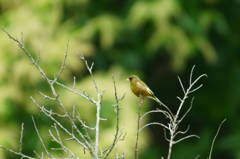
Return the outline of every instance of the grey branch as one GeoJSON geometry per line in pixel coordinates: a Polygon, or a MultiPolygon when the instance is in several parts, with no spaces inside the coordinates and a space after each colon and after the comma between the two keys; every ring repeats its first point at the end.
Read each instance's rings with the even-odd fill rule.
{"type": "Polygon", "coordinates": [[[223,125],[226,121],[226,119],[224,119],[220,124],[218,127],[217,131],[213,139],[210,150],[209,155],[207,159],[211,159],[212,157],[212,153],[215,142],[216,139],[223,125]]]}
{"type": "Polygon", "coordinates": [[[19,142],[19,152],[22,152],[23,136],[24,130],[24,123],[22,123],[21,126],[21,130],[19,142]]]}
{"type": "Polygon", "coordinates": [[[36,123],[33,116],[32,115],[32,119],[34,126],[35,130],[37,134],[42,146],[49,158],[52,158],[51,154],[49,153],[47,149],[41,136],[36,125],[36,123]]]}
{"type": "Polygon", "coordinates": [[[1,145],[0,144],[0,148],[6,151],[10,152],[23,158],[30,159],[37,159],[32,157],[31,157],[24,154],[20,152],[17,152],[11,149],[5,147],[1,145]]]}
{"type": "Polygon", "coordinates": [[[116,145],[120,137],[119,132],[119,118],[120,114],[119,116],[120,106],[120,101],[124,99],[123,98],[119,98],[118,95],[116,84],[116,82],[114,76],[112,76],[114,90],[115,100],[116,104],[114,105],[116,112],[116,126],[114,138],[112,143],[104,155],[103,159],[107,158],[112,151],[113,149],[116,145]]]}
{"type": "Polygon", "coordinates": [[[196,138],[200,139],[201,138],[197,135],[189,135],[184,137],[183,137],[180,139],[176,141],[173,141],[173,144],[176,144],[184,140],[195,137],[196,138]]]}
{"type": "Polygon", "coordinates": [[[145,128],[152,125],[158,125],[164,128],[170,130],[168,129],[170,128],[165,125],[159,122],[150,122],[152,123],[148,123],[144,125],[144,126],[139,129],[139,133],[140,132],[145,128]]]}

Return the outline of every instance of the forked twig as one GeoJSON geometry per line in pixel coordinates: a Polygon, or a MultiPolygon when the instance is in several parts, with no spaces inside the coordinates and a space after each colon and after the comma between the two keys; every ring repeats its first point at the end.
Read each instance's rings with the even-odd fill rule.
{"type": "Polygon", "coordinates": [[[116,145],[119,138],[119,118],[120,114],[119,116],[120,106],[120,100],[122,100],[123,98],[120,99],[118,96],[117,88],[116,86],[116,82],[114,76],[112,76],[114,91],[115,100],[116,104],[114,105],[116,112],[116,128],[114,138],[112,143],[104,155],[103,159],[107,158],[112,151],[113,149],[116,145]]]}

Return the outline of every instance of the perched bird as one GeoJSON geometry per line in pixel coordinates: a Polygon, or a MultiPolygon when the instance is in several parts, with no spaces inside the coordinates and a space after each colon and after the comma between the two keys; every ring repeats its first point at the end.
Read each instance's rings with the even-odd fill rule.
{"type": "Polygon", "coordinates": [[[135,75],[133,75],[128,78],[128,79],[130,83],[130,86],[132,91],[137,97],[144,98],[146,97],[152,99],[158,103],[158,104],[162,106],[167,110],[166,112],[170,119],[171,118],[172,120],[173,115],[170,109],[156,97],[149,87],[138,77],[135,75]]]}
{"type": "Polygon", "coordinates": [[[149,87],[138,77],[135,75],[133,75],[128,78],[128,79],[130,83],[130,86],[132,91],[137,97],[141,97],[156,98],[156,97],[149,87]]]}

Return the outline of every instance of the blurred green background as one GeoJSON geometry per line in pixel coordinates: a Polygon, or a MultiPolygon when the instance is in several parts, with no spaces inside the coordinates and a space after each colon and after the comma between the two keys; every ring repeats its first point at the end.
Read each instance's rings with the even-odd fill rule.
{"type": "MultiPolygon", "coordinates": [[[[207,158],[213,136],[221,119],[228,118],[216,142],[213,158],[228,159],[240,159],[240,28],[240,0],[114,0],[55,0],[0,0],[0,26],[18,38],[23,34],[25,44],[29,51],[35,55],[40,55],[40,64],[52,78],[56,73],[63,59],[68,39],[70,41],[69,52],[66,69],[60,79],[70,86],[75,75],[78,88],[88,91],[91,95],[95,96],[94,89],[86,69],[79,59],[80,54],[84,54],[88,60],[95,62],[94,72],[98,83],[105,92],[102,115],[109,120],[103,122],[101,138],[102,145],[110,144],[113,137],[115,121],[112,105],[114,101],[113,87],[111,77],[115,75],[119,94],[126,93],[126,97],[121,104],[121,128],[126,134],[125,140],[119,143],[115,151],[125,153],[127,159],[133,158],[136,123],[136,116],[138,99],[130,92],[128,83],[125,79],[130,75],[137,74],[144,80],[161,100],[172,106],[171,109],[176,110],[174,106],[178,104],[176,97],[182,93],[177,80],[177,75],[183,76],[184,84],[188,83],[189,72],[192,66],[196,65],[195,77],[203,73],[208,73],[208,78],[201,81],[205,86],[195,94],[196,98],[192,111],[183,124],[183,129],[190,123],[192,132],[201,136],[200,140],[195,139],[187,140],[174,147],[173,154],[173,159],[188,159],[200,154],[200,158],[207,158]]],[[[31,120],[31,114],[35,117],[41,133],[49,148],[57,145],[49,140],[48,129],[51,123],[32,103],[28,97],[33,96],[40,102],[46,104],[55,109],[57,106],[41,98],[39,91],[50,94],[47,84],[16,45],[1,30],[0,35],[0,144],[17,150],[21,124],[25,122],[25,129],[23,143],[23,150],[26,154],[33,155],[33,150],[41,151],[41,145],[34,130],[31,120]]],[[[167,150],[167,144],[163,137],[163,130],[158,127],[152,127],[141,133],[140,150],[140,159],[159,159],[162,155],[166,156],[167,150]]],[[[82,118],[88,121],[90,125],[94,124],[95,111],[94,106],[82,99],[63,90],[59,89],[62,98],[70,110],[72,105],[77,105],[82,114],[82,118]]],[[[18,157],[0,150],[0,159],[14,159],[18,157]]],[[[155,109],[156,104],[148,100],[145,104],[144,110],[155,109]]],[[[83,155],[82,151],[75,143],[68,143],[71,148],[83,155]]],[[[157,114],[148,117],[145,122],[160,120],[157,114]]]]}

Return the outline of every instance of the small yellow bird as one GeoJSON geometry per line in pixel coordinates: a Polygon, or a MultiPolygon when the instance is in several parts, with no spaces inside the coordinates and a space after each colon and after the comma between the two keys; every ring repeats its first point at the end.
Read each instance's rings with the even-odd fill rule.
{"type": "Polygon", "coordinates": [[[135,75],[133,75],[128,78],[128,79],[130,83],[130,86],[132,91],[137,97],[141,97],[156,98],[156,97],[149,87],[138,77],[135,75]]]}
{"type": "Polygon", "coordinates": [[[144,98],[146,97],[152,99],[158,103],[159,105],[163,106],[166,110],[166,112],[169,118],[172,119],[173,119],[173,115],[170,109],[156,97],[149,87],[138,77],[135,75],[133,75],[128,78],[128,79],[130,83],[130,86],[132,91],[137,97],[144,98]]]}
{"type": "Polygon", "coordinates": [[[134,94],[138,97],[142,98],[141,100],[142,102],[142,99],[146,97],[152,99],[158,103],[159,105],[164,107],[166,111],[165,112],[168,117],[168,118],[172,120],[174,116],[173,115],[173,114],[169,108],[168,106],[167,106],[158,99],[151,90],[140,78],[135,75],[133,75],[128,78],[128,81],[129,79],[131,89],[134,94]]]}

